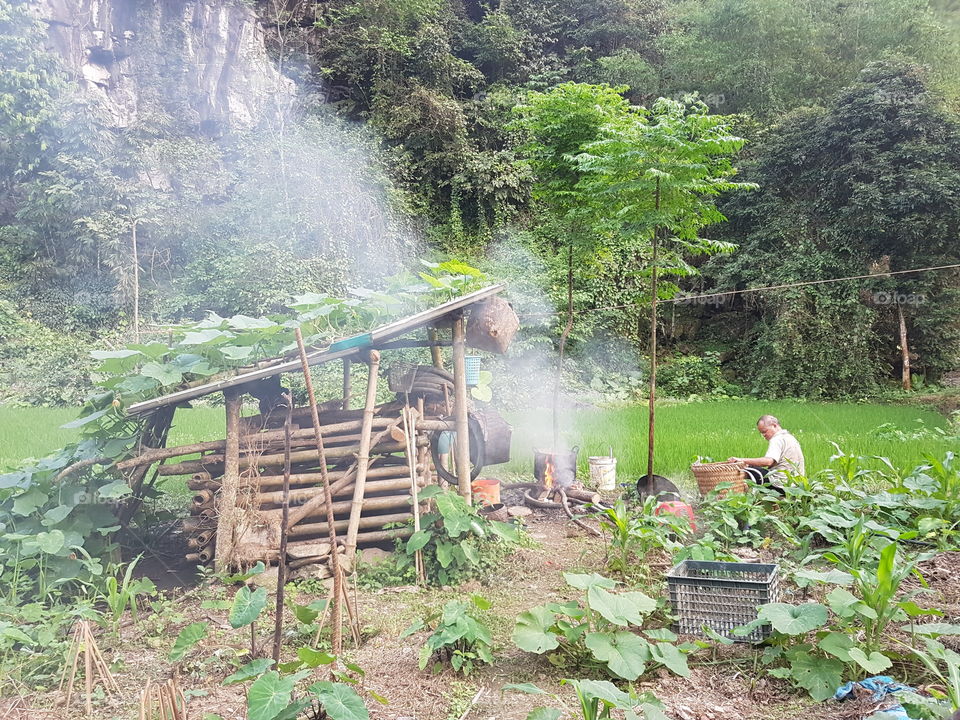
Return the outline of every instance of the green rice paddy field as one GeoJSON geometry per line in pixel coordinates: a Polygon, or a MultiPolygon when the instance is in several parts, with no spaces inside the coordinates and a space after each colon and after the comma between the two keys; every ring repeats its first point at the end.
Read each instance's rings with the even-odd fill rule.
{"type": "MultiPolygon", "coordinates": [[[[808,473],[825,467],[834,451],[831,442],[836,442],[846,453],[889,457],[897,466],[908,467],[921,463],[926,453],[941,455],[948,450],[960,450],[955,439],[929,437],[905,442],[879,437],[875,428],[887,422],[903,430],[916,430],[920,420],[926,428],[948,428],[948,421],[937,412],[912,406],[771,401],[734,400],[662,405],[657,414],[656,472],[679,480],[689,479],[689,465],[699,455],[721,460],[731,455],[759,456],[767,446],[753,425],[761,413],[775,414],[799,439],[805,451],[808,473]]],[[[586,471],[588,455],[605,455],[611,447],[618,460],[618,476],[622,481],[645,473],[647,413],[645,406],[581,410],[565,418],[565,441],[580,448],[581,470],[586,471]]],[[[73,409],[25,408],[0,407],[0,468],[8,468],[26,457],[40,457],[74,438],[75,433],[58,427],[77,416],[73,409]]],[[[551,435],[549,412],[528,415],[510,414],[508,419],[514,424],[513,459],[509,464],[490,468],[490,474],[502,476],[530,473],[533,447],[549,448],[551,435]]],[[[180,444],[223,437],[223,414],[220,408],[204,407],[178,411],[169,444],[180,444]]]]}

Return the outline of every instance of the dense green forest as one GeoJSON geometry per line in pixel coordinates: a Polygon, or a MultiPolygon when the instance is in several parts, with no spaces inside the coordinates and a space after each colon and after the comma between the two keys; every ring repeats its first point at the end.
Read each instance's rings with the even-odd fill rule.
{"type": "MultiPolygon", "coordinates": [[[[21,2],[0,0],[0,370],[0,400],[40,404],[69,403],[86,393],[88,348],[143,336],[181,318],[275,312],[294,294],[314,290],[338,294],[357,284],[373,284],[418,257],[453,254],[508,282],[525,327],[517,354],[565,344],[578,379],[620,394],[646,365],[652,237],[636,227],[663,228],[661,298],[951,264],[960,256],[960,73],[958,8],[948,0],[878,0],[874,2],[759,0],[490,0],[334,0],[305,3],[254,2],[273,62],[298,88],[292,107],[243,125],[201,122],[188,109],[188,89],[177,85],[176,24],[159,28],[151,39],[154,62],[141,64],[135,122],[118,123],[100,94],[88,92],[47,43],[48,24],[21,2]],[[629,159],[648,150],[652,131],[672,117],[698,151],[683,207],[697,227],[680,227],[642,207],[643,181],[629,159]],[[716,202],[694,207],[696,194],[714,195],[716,202]]],[[[659,315],[667,393],[818,397],[867,396],[899,385],[904,328],[916,386],[935,384],[959,363],[960,276],[956,269],[670,303],[659,315]]]]}

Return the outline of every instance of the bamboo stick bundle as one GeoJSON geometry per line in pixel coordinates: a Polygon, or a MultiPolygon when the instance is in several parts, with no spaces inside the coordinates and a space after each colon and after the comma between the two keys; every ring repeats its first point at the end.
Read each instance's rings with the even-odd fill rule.
{"type": "MultiPolygon", "coordinates": [[[[385,493],[389,494],[399,490],[409,490],[410,486],[409,474],[405,479],[401,474],[394,478],[372,481],[366,484],[366,492],[371,494],[378,493],[385,493]]],[[[323,494],[323,488],[311,488],[291,489],[289,496],[291,503],[297,504],[305,502],[314,497],[323,494]]],[[[259,492],[258,497],[262,509],[269,505],[282,503],[283,491],[259,492]]],[[[354,488],[352,484],[332,493],[334,498],[340,497],[351,496],[354,488]]]]}
{"type": "MultiPolygon", "coordinates": [[[[200,459],[159,466],[158,471],[161,476],[190,475],[202,472],[214,473],[223,469],[224,459],[223,454],[211,454],[200,459]]],[[[283,454],[271,454],[269,455],[247,455],[241,458],[241,467],[278,467],[283,465],[283,454]]],[[[390,441],[379,443],[369,451],[375,454],[385,454],[403,452],[405,443],[390,441]]],[[[354,445],[344,447],[332,448],[327,452],[328,459],[352,458],[358,454],[359,447],[354,445]]],[[[316,467],[316,451],[302,450],[292,453],[291,460],[294,464],[306,463],[316,467]]]]}
{"type": "MultiPolygon", "coordinates": [[[[360,518],[358,525],[359,530],[382,529],[384,525],[401,522],[406,522],[412,518],[412,514],[408,511],[381,515],[367,515],[360,518]]],[[[290,529],[290,535],[296,537],[303,537],[313,535],[325,535],[328,531],[328,525],[325,521],[318,523],[303,523],[290,529]]],[[[337,531],[347,530],[350,521],[346,519],[336,520],[334,526],[337,531]]]]}
{"type": "MultiPolygon", "coordinates": [[[[171,458],[200,453],[213,453],[222,454],[225,447],[225,440],[215,440],[173,447],[159,448],[149,448],[137,456],[119,462],[116,467],[121,471],[171,458]]],[[[332,437],[354,433],[360,430],[362,421],[358,419],[324,425],[320,428],[325,440],[328,433],[332,437]]],[[[240,439],[241,445],[272,442],[283,442],[283,430],[267,431],[241,434],[240,439]]],[[[292,431],[291,438],[298,441],[315,439],[312,426],[292,431]]],[[[375,428],[385,427],[394,419],[390,417],[378,417],[372,422],[375,428]]]]}
{"type": "MultiPolygon", "coordinates": [[[[283,487],[283,475],[262,475],[254,478],[244,478],[239,487],[253,487],[263,492],[283,487]]],[[[374,479],[401,477],[406,473],[406,464],[386,465],[380,464],[368,470],[368,477],[374,479]]],[[[322,480],[320,472],[305,472],[291,475],[290,482],[291,488],[309,487],[313,488],[318,487],[322,480]]],[[[195,481],[191,479],[186,483],[191,490],[199,490],[203,489],[216,490],[220,488],[220,479],[213,479],[206,481],[195,481]]],[[[348,470],[330,470],[327,475],[332,482],[347,476],[348,470]]]]}

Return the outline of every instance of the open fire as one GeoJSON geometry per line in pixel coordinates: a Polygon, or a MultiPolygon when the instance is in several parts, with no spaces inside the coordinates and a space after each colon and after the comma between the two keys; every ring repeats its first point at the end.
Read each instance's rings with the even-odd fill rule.
{"type": "Polygon", "coordinates": [[[546,451],[534,450],[534,476],[537,483],[550,492],[556,487],[565,489],[573,486],[576,480],[576,469],[578,449],[576,447],[571,451],[548,452],[546,451]]]}

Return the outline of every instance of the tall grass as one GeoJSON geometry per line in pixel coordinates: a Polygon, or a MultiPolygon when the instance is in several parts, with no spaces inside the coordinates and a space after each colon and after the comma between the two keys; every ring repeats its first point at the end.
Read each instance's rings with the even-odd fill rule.
{"type": "MultiPolygon", "coordinates": [[[[955,443],[933,438],[901,442],[879,438],[874,431],[880,425],[888,422],[901,429],[916,429],[918,418],[928,427],[947,427],[947,421],[939,413],[914,407],[867,404],[816,403],[792,401],[733,400],[698,403],[666,404],[658,408],[655,461],[655,472],[679,480],[690,480],[689,466],[699,455],[723,460],[730,456],[761,456],[767,445],[755,428],[756,419],[765,412],[778,416],[785,427],[797,436],[803,448],[809,473],[825,467],[834,451],[831,441],[837,443],[846,453],[889,457],[898,466],[909,467],[922,462],[925,452],[942,456],[955,443]]],[[[607,454],[610,447],[618,460],[618,477],[622,480],[639,477],[646,472],[647,408],[633,406],[620,408],[578,410],[566,424],[563,435],[568,445],[580,447],[580,471],[587,473],[587,456],[607,454]]],[[[75,438],[77,433],[58,427],[76,417],[76,410],[66,409],[0,407],[0,468],[10,467],[27,457],[41,457],[75,438]]],[[[508,416],[514,427],[511,463],[486,469],[485,473],[495,477],[532,473],[532,449],[552,446],[549,417],[515,414],[508,416]]],[[[177,445],[224,437],[224,410],[216,406],[177,410],[168,444],[177,445]]],[[[170,480],[167,489],[174,490],[178,483],[170,480]]]]}
{"type": "MultiPolygon", "coordinates": [[[[754,426],[761,414],[773,414],[797,437],[803,448],[808,474],[826,466],[835,450],[831,442],[837,443],[845,453],[888,457],[898,466],[911,467],[922,462],[925,454],[943,455],[954,444],[947,440],[927,438],[906,443],[880,438],[874,431],[881,424],[890,423],[901,429],[917,429],[919,418],[928,428],[948,426],[946,419],[934,411],[910,407],[869,404],[818,403],[791,401],[732,400],[658,406],[656,421],[655,472],[677,480],[690,480],[689,466],[699,455],[721,461],[730,456],[761,457],[767,445],[754,426]]],[[[586,473],[590,455],[607,455],[611,447],[618,460],[617,472],[621,481],[646,474],[648,412],[646,407],[582,410],[576,413],[563,435],[569,446],[580,446],[579,470],[586,473]]],[[[552,445],[551,435],[544,422],[533,422],[516,414],[510,418],[514,426],[511,463],[491,469],[492,474],[531,473],[533,448],[546,449],[552,445]]]]}

